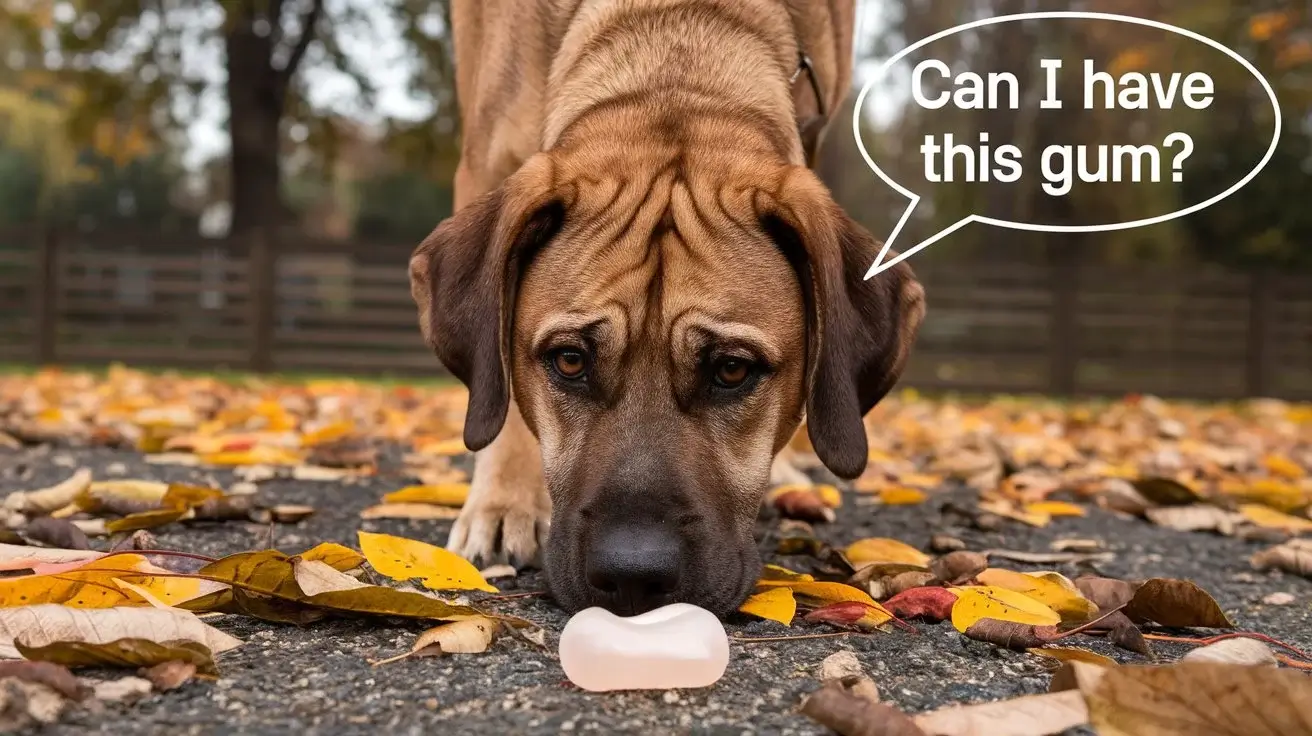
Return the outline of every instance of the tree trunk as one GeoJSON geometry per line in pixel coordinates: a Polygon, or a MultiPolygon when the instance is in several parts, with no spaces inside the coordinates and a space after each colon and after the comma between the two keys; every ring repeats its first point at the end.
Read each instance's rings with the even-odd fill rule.
{"type": "Polygon", "coordinates": [[[227,95],[230,113],[230,171],[231,235],[242,235],[255,228],[271,228],[279,224],[283,214],[280,172],[280,123],[284,103],[283,73],[272,66],[273,40],[269,34],[262,36],[256,34],[252,15],[231,19],[225,39],[228,65],[227,95]]]}

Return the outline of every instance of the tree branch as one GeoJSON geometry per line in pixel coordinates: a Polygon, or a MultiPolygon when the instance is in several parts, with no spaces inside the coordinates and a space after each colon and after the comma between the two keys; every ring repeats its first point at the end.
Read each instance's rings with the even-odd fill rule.
{"type": "Polygon", "coordinates": [[[301,19],[301,33],[290,53],[286,63],[280,71],[282,85],[284,89],[300,64],[310,44],[315,38],[316,27],[324,12],[324,0],[312,0],[311,7],[301,19]]]}

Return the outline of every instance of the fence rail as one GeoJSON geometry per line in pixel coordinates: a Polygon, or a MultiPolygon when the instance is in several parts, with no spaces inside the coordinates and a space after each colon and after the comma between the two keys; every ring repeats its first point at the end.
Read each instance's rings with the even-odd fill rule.
{"type": "MultiPolygon", "coordinates": [[[[407,263],[411,245],[318,243],[308,240],[231,242],[118,234],[93,237],[31,231],[0,232],[0,361],[90,364],[113,361],[166,366],[292,371],[418,374],[442,371],[421,339],[408,287],[407,263]]],[[[1244,273],[1197,265],[1134,267],[994,262],[964,263],[939,260],[915,264],[928,296],[929,312],[902,384],[932,389],[1110,395],[1133,392],[1200,398],[1276,397],[1312,399],[1312,277],[1266,272],[1244,273]]]]}

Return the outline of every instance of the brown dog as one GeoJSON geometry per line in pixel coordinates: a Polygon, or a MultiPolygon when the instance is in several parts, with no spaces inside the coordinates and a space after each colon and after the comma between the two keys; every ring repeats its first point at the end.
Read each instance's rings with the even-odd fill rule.
{"type": "Polygon", "coordinates": [[[456,184],[456,212],[419,246],[410,264],[423,333],[444,365],[470,389],[464,442],[478,453],[470,498],[447,545],[470,559],[530,561],[545,544],[545,567],[553,594],[568,609],[598,605],[626,614],[684,600],[723,614],[734,609],[752,587],[761,565],[752,534],[774,459],[806,417],[815,453],[837,475],[853,478],[865,468],[868,447],[862,417],[896,383],[924,313],[923,290],[905,264],[863,281],[880,245],[840,210],[808,165],[827,110],[833,109],[849,86],[853,0],[456,0],[452,9],[464,142],[456,184]]]}

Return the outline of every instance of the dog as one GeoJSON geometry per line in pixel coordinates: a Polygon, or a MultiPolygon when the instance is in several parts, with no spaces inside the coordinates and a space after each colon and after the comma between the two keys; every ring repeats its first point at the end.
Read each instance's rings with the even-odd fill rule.
{"type": "Polygon", "coordinates": [[[863,281],[881,245],[843,212],[811,169],[828,117],[850,86],[854,0],[454,0],[451,10],[463,139],[452,214],[416,248],[409,266],[422,334],[440,360],[469,390],[463,441],[476,455],[470,495],[446,546],[471,560],[543,565],[552,595],[568,611],[597,606],[628,616],[674,602],[689,602],[724,616],[742,603],[762,569],[753,531],[777,458],[804,422],[818,459],[842,479],[863,473],[868,455],[864,416],[899,380],[925,311],[923,288],[905,263],[863,281]]]}

